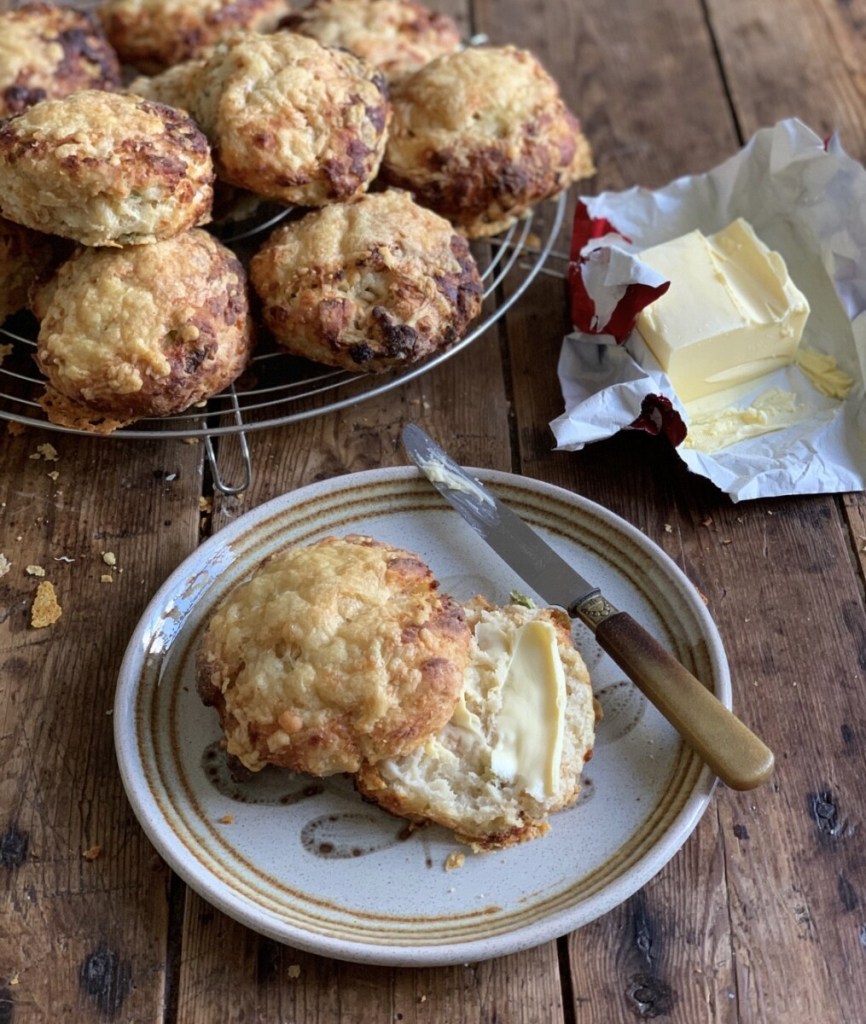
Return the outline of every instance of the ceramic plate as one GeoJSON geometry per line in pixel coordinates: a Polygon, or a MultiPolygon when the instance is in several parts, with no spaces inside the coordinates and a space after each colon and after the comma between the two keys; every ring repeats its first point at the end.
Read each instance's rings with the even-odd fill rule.
{"type": "MultiPolygon", "coordinates": [[[[216,712],[200,704],[194,685],[196,645],[216,604],[264,558],[290,544],[311,542],[325,535],[358,532],[416,551],[430,564],[444,589],[463,599],[479,592],[500,603],[515,589],[541,600],[499,560],[414,468],[395,468],[340,477],[290,493],[253,510],[209,539],[174,572],[152,601],[133,635],[121,668],[114,715],[116,744],[124,785],[139,821],[163,858],[201,896],[251,929],[302,949],[345,960],[396,965],[434,965],[465,962],[513,953],[578,928],[625,900],[664,866],[695,828],[710,799],[714,778],[599,648],[586,628],[575,626],[575,641],[587,661],[604,715],[578,804],[553,816],[550,835],[508,850],[474,855],[438,826],[409,833],[402,821],[360,800],[347,778],[319,780],[269,768],[244,785],[231,780],[221,760],[216,712]],[[446,870],[449,855],[463,848],[466,854],[462,868],[446,870]]],[[[557,487],[502,473],[472,469],[618,606],[640,620],[730,707],[730,681],[720,638],[697,592],[669,558],[635,529],[608,511],[557,487]]]]}

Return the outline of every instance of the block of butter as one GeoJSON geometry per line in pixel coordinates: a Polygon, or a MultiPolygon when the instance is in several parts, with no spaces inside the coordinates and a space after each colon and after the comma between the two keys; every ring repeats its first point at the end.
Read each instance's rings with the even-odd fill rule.
{"type": "Polygon", "coordinates": [[[781,254],[768,249],[742,217],[710,237],[697,230],[639,253],[637,257],[671,281],[668,291],[639,314],[636,328],[670,379],[679,398],[686,402],[744,383],[793,362],[809,312],[809,303],[791,280],[781,254]]]}

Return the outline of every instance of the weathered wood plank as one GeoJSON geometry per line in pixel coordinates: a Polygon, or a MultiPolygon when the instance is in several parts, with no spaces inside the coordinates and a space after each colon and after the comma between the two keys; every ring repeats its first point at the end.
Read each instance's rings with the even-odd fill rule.
{"type": "Polygon", "coordinates": [[[744,0],[734,4],[709,0],[707,7],[734,107],[745,137],[785,117],[798,117],[822,137],[839,131],[843,145],[856,159],[866,157],[866,80],[863,69],[866,58],[866,7],[861,0],[839,3],[828,0],[794,0],[788,3],[744,0]]]}
{"type": "MultiPolygon", "coordinates": [[[[595,182],[578,184],[575,193],[634,184],[659,185],[680,174],[703,170],[738,145],[700,4],[588,4],[581,5],[578,18],[551,4],[545,11],[549,40],[548,64],[595,146],[599,173],[595,182]]],[[[589,1024],[658,1016],[675,1021],[736,1021],[733,962],[723,859],[720,855],[717,814],[710,812],[683,852],[647,887],[615,911],[569,937],[570,993],[576,1018],[589,1024]]],[[[508,317],[507,325],[522,472],[572,489],[602,502],[658,539],[678,520],[677,494],[686,474],[678,472],[675,457],[644,437],[634,447],[621,437],[576,456],[552,452],[553,437],[546,424],[563,410],[555,373],[561,340],[568,329],[566,294],[562,282],[545,277],[508,317]]],[[[511,14],[521,38],[532,38],[539,12],[534,8],[511,14]]],[[[561,248],[567,251],[567,230],[561,248]]]]}
{"type": "MultiPolygon", "coordinates": [[[[743,1020],[816,1017],[852,1023],[861,1017],[866,990],[861,972],[850,969],[862,957],[860,904],[866,885],[866,872],[853,838],[862,818],[857,761],[862,756],[864,721],[860,697],[866,673],[866,623],[862,595],[862,570],[850,557],[861,522],[862,501],[814,498],[754,510],[763,532],[739,558],[739,571],[726,573],[725,603],[744,619],[761,618],[762,645],[749,642],[746,622],[729,645],[732,661],[756,688],[755,709],[782,762],[769,804],[737,798],[740,819],[751,837],[750,810],[761,835],[785,835],[784,843],[731,842],[728,858],[739,982],[749,996],[743,1020]],[[775,879],[769,891],[762,879],[775,879]]],[[[822,135],[837,130],[848,152],[862,160],[866,154],[866,88],[861,65],[866,51],[866,8],[861,4],[709,4],[715,35],[743,132],[747,137],[763,125],[794,114],[822,135]]],[[[751,525],[752,508],[737,518],[737,526],[751,525]]]]}
{"type": "Polygon", "coordinates": [[[866,580],[866,498],[862,492],[858,494],[849,494],[842,496],[846,515],[850,528],[852,552],[857,564],[859,564],[861,576],[866,580]]]}
{"type": "MultiPolygon", "coordinates": [[[[574,455],[552,453],[543,424],[561,410],[554,380],[557,339],[538,345],[542,309],[557,302],[554,282],[535,290],[508,320],[518,424],[524,472],[579,490],[636,523],[674,557],[706,596],[726,643],[734,677],[735,706],[780,753],[776,783],[748,796],[719,790],[712,810],[680,855],[637,898],[569,940],[576,1012],[581,1020],[627,1020],[661,1010],[672,1020],[855,1019],[864,994],[846,967],[862,954],[853,941],[864,868],[847,848],[847,827],[859,821],[849,749],[859,741],[863,718],[849,692],[862,677],[863,607],[835,500],[829,497],[735,507],[706,483],[691,479],[663,443],[627,434],[574,455]],[[815,816],[837,823],[846,816],[829,857],[817,850],[815,816]],[[645,1004],[639,1006],[631,981],[643,973],[645,1004]],[[801,941],[821,930],[820,944],[801,941]]],[[[707,168],[737,149],[737,134],[710,58],[710,38],[698,12],[678,4],[646,11],[645,19],[619,5],[622,20],[634,15],[629,63],[613,72],[601,67],[596,88],[605,96],[621,139],[639,138],[680,174],[707,168]],[[690,144],[694,119],[704,121],[707,146],[697,167],[690,144]],[[617,92],[608,81],[633,70],[634,78],[617,92]],[[654,84],[641,90],[637,78],[654,84]]],[[[766,52],[740,47],[734,55],[718,38],[735,98],[753,96],[759,69],[790,59],[789,77],[803,71],[787,44],[787,27],[774,39],[770,27],[785,21],[788,7],[761,8],[766,52]]],[[[835,102],[834,123],[856,124],[845,96],[835,98],[832,74],[816,99],[814,121],[835,102]]],[[[609,181],[603,166],[597,187],[662,183],[673,175],[650,168],[609,181]]],[[[837,26],[819,39],[828,63],[840,58],[832,43],[843,35],[837,26]]],[[[792,89],[781,89],[772,121],[790,113],[792,89]]],[[[616,13],[590,5],[585,18],[615,25],[616,13]]],[[[742,12],[743,5],[713,5],[714,23],[742,12]]],[[[747,135],[755,129],[746,100],[739,121],[747,135]]],[[[764,123],[771,108],[764,88],[764,123]]],[[[798,112],[809,121],[809,101],[798,112]]]]}
{"type": "MultiPolygon", "coordinates": [[[[733,4],[709,2],[710,19],[744,136],[785,117],[796,116],[823,137],[836,133],[847,152],[860,162],[866,160],[866,58],[866,5],[860,0],[838,4],[828,0],[817,3],[801,0],[794,4],[748,2],[733,4]]],[[[857,535],[858,521],[856,517],[848,520],[852,535],[857,535]]]]}
{"type": "Polygon", "coordinates": [[[0,548],[12,566],[0,580],[0,912],[0,1004],[4,1020],[17,1022],[119,1020],[149,1022],[161,1020],[166,940],[168,871],[146,842],[123,793],[114,753],[111,715],[117,672],[129,635],[155,588],[196,543],[201,475],[198,450],[171,442],[128,443],[71,437],[38,430],[12,437],[4,427],[0,434],[0,548]],[[30,610],[39,581],[52,581],[63,613],[55,624],[37,630],[30,625],[30,610]],[[41,566],[46,576],[28,575],[27,566],[41,566]],[[102,555],[112,555],[117,564],[109,566],[102,555]]]}

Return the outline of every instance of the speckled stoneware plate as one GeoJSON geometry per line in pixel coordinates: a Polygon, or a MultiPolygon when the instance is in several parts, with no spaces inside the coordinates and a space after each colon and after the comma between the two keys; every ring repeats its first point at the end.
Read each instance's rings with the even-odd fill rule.
{"type": "MultiPolygon", "coordinates": [[[[114,718],[118,758],[129,799],[150,840],[173,869],[205,899],[252,929],[298,948],[341,959],[395,965],[434,965],[481,960],[527,948],[582,926],[626,899],[664,866],[695,828],[710,799],[714,778],[579,625],[575,640],[587,662],[605,715],[577,805],[553,817],[550,835],[508,850],[467,856],[461,868],[446,871],[447,857],[461,848],[445,830],[433,827],[408,834],[401,821],[360,800],[348,779],[317,780],[268,768],[246,785],[232,781],[222,762],[216,713],[200,704],[194,686],[196,645],[215,605],[268,555],[290,544],[311,542],[325,535],[360,532],[415,551],[428,561],[445,589],[462,599],[479,592],[500,603],[515,589],[536,596],[498,559],[414,468],[395,468],[340,477],[290,493],[251,511],[207,541],[175,571],[153,599],[132,638],[121,669],[114,718]]],[[[720,638],[697,592],[664,552],[615,515],[562,489],[507,474],[472,469],[615,603],[647,626],[730,707],[730,681],[720,638]]]]}

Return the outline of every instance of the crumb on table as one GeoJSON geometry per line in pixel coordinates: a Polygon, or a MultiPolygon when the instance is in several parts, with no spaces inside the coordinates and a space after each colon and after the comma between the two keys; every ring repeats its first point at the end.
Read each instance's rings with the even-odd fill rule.
{"type": "Polygon", "coordinates": [[[53,584],[49,581],[44,580],[38,584],[36,595],[31,608],[31,627],[36,628],[42,628],[53,624],[61,617],[62,609],[58,601],[53,584]]]}

